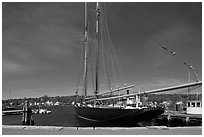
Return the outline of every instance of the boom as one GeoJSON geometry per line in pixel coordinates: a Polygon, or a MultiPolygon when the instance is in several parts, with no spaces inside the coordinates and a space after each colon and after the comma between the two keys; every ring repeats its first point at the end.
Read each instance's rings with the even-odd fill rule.
{"type": "MultiPolygon", "coordinates": [[[[157,93],[162,92],[174,90],[179,89],[188,88],[186,87],[200,86],[202,85],[202,81],[198,81],[200,82],[196,82],[184,84],[175,86],[173,86],[165,88],[157,89],[153,90],[145,91],[142,93],[136,93],[124,95],[111,97],[96,99],[98,101],[108,100],[113,99],[127,97],[138,95],[143,94],[157,93]]],[[[90,101],[85,101],[87,102],[91,102],[94,100],[88,100],[90,101]]]]}

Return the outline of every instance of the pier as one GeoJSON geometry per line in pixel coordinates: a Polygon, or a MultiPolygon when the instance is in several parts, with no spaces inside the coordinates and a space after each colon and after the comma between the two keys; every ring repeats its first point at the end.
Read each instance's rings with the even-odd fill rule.
{"type": "Polygon", "coordinates": [[[200,114],[193,114],[181,113],[177,111],[170,111],[166,112],[160,116],[159,115],[158,120],[163,121],[168,124],[166,125],[170,127],[171,126],[181,125],[186,126],[202,126],[202,115],[200,114]]]}
{"type": "Polygon", "coordinates": [[[3,125],[2,128],[2,134],[5,135],[202,135],[202,128],[201,126],[197,127],[174,127],[158,126],[140,127],[126,128],[122,127],[118,128],[109,128],[95,127],[97,128],[89,127],[85,128],[79,127],[63,127],[43,126],[9,126],[3,125]]]}

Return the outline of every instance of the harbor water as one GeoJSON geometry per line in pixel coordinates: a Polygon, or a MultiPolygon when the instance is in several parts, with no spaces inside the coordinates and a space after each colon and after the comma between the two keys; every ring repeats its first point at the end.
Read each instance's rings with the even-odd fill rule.
{"type": "MultiPolygon", "coordinates": [[[[46,107],[46,109],[51,111],[51,113],[49,114],[33,114],[32,116],[34,120],[36,126],[54,126],[73,127],[137,127],[156,126],[172,126],[167,124],[169,124],[168,121],[162,121],[157,119],[157,118],[150,121],[146,121],[140,122],[138,123],[133,121],[132,123],[125,124],[125,126],[123,122],[116,123],[112,123],[104,122],[105,123],[99,122],[93,122],[81,119],[77,117],[76,116],[75,110],[74,106],[70,106],[52,106],[46,107]]],[[[21,125],[22,123],[22,115],[5,115],[3,116],[2,117],[2,124],[5,125],[21,125]]],[[[171,125],[176,126],[186,126],[181,123],[177,123],[179,124],[177,125],[174,123],[171,125]]]]}

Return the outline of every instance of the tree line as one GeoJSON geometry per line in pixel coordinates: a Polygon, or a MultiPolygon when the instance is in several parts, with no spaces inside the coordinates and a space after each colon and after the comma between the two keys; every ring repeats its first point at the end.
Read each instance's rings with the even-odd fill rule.
{"type": "MultiPolygon", "coordinates": [[[[72,104],[73,101],[76,101],[76,96],[60,96],[50,97],[47,95],[45,95],[41,97],[32,98],[12,99],[2,100],[2,105],[11,105],[11,104],[15,106],[22,105],[25,101],[29,101],[31,103],[37,102],[40,103],[44,103],[48,101],[53,103],[58,102],[62,105],[68,105],[72,104]]],[[[185,105],[187,100],[202,100],[202,94],[196,95],[198,94],[188,94],[190,95],[184,94],[146,94],[145,96],[145,94],[141,96],[141,99],[145,98],[148,102],[154,102],[161,103],[165,101],[169,102],[173,102],[175,103],[179,101],[182,101],[185,105]]],[[[79,98],[81,98],[80,96],[79,98]]]]}

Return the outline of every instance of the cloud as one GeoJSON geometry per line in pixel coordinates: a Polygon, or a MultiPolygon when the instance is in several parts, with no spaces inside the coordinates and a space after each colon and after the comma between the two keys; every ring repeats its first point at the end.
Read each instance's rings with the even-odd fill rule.
{"type": "Polygon", "coordinates": [[[24,65],[11,61],[12,60],[3,59],[2,66],[2,74],[4,75],[11,74],[15,74],[24,73],[28,70],[27,69],[24,65]]]}
{"type": "Polygon", "coordinates": [[[79,14],[80,10],[74,13],[76,9],[80,7],[80,4],[72,3],[73,4],[67,3],[62,4],[58,3],[4,3],[3,10],[3,42],[2,46],[3,52],[3,72],[5,77],[9,74],[18,74],[22,73],[26,74],[30,74],[45,71],[55,73],[54,68],[57,72],[61,66],[61,64],[65,64],[66,69],[66,62],[72,62],[78,55],[78,51],[81,45],[81,42],[83,38],[79,27],[78,26],[81,19],[77,14],[79,14]]]}

